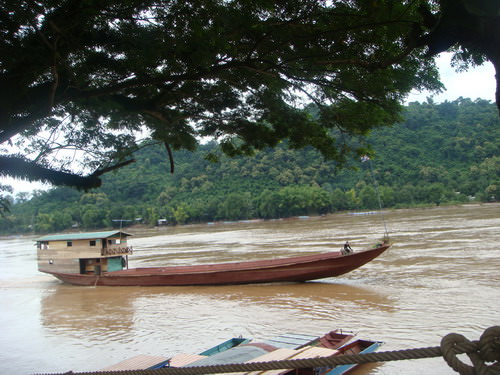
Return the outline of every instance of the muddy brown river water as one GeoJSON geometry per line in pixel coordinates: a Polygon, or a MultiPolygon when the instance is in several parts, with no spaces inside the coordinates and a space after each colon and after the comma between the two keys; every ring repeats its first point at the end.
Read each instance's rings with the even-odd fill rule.
{"type": "MultiPolygon", "coordinates": [[[[394,246],[378,259],[347,275],[315,282],[301,283],[206,287],[80,287],[62,284],[50,276],[37,272],[34,237],[0,238],[0,374],[27,374],[45,372],[84,371],[97,370],[138,354],[168,356],[182,352],[197,353],[231,337],[268,338],[287,332],[319,334],[338,328],[357,332],[359,337],[383,341],[382,351],[439,345],[441,337],[451,332],[460,333],[475,341],[487,327],[500,324],[500,203],[451,207],[387,211],[382,215],[354,215],[345,213],[307,219],[158,228],[131,232],[135,235],[129,241],[135,249],[130,266],[168,265],[258,259],[337,250],[348,238],[355,251],[370,246],[383,236],[385,218],[394,246]]],[[[455,374],[441,358],[371,364],[361,367],[355,374],[455,374]]]]}

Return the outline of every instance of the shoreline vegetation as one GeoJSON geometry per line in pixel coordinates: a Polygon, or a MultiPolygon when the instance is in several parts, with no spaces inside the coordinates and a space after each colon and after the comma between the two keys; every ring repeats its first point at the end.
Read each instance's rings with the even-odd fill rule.
{"type": "MultiPolygon", "coordinates": [[[[263,222],[306,220],[318,220],[325,217],[337,215],[371,215],[375,217],[391,211],[422,209],[431,209],[439,207],[444,208],[482,206],[494,204],[499,202],[469,202],[465,203],[447,203],[437,206],[434,204],[422,204],[410,206],[384,208],[381,210],[364,211],[360,210],[356,211],[340,211],[319,215],[308,215],[280,218],[260,219],[262,218],[252,219],[246,219],[231,221],[223,220],[212,222],[193,222],[181,224],[182,223],[171,223],[163,225],[156,225],[152,226],[145,223],[138,223],[130,224],[121,228],[113,226],[97,228],[93,228],[92,231],[103,231],[116,229],[120,229],[133,235],[156,229],[159,233],[173,226],[187,227],[194,226],[209,226],[228,225],[249,224],[263,222]]],[[[24,236],[31,237],[39,234],[35,232],[23,232],[25,233],[4,234],[0,234],[0,239],[7,239],[15,237],[24,236]]],[[[62,234],[82,232],[82,228],[79,227],[75,228],[67,228],[57,232],[62,234]]],[[[385,238],[381,231],[380,239],[385,238]]]]}
{"type": "MultiPolygon", "coordinates": [[[[168,157],[161,147],[144,148],[135,155],[137,162],[103,177],[103,187],[86,192],[60,187],[45,191],[35,191],[31,197],[26,195],[12,197],[11,212],[0,218],[0,234],[49,233],[71,230],[88,231],[112,227],[117,228],[138,224],[148,226],[224,222],[323,215],[340,212],[367,211],[460,204],[500,201],[500,127],[495,105],[485,100],[460,99],[435,105],[430,98],[427,103],[411,103],[405,107],[403,122],[374,130],[366,140],[374,151],[369,161],[351,160],[340,171],[334,162],[326,161],[315,149],[289,150],[284,143],[273,149],[262,150],[251,157],[220,157],[217,163],[207,160],[219,151],[213,143],[202,144],[196,152],[180,151],[174,153],[176,172],[170,175],[168,157]]],[[[345,144],[361,145],[365,140],[351,138],[345,144]]]]}

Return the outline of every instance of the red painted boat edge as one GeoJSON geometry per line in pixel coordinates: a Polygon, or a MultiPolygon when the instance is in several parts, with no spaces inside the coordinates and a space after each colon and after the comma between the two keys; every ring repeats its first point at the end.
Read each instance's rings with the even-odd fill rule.
{"type": "Polygon", "coordinates": [[[217,285],[286,282],[300,282],[338,276],[358,268],[376,258],[391,246],[389,243],[378,247],[345,255],[338,252],[334,252],[277,259],[189,266],[138,268],[104,273],[100,275],[94,275],[59,273],[49,273],[64,282],[75,285],[90,286],[100,285],[105,286],[176,286],[199,285],[217,285]]]}

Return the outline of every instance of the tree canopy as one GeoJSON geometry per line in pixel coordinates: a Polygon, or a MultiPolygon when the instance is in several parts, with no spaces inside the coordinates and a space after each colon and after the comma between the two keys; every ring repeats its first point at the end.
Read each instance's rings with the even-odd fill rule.
{"type": "Polygon", "coordinates": [[[342,163],[349,155],[367,152],[363,147],[349,144],[344,135],[365,135],[373,128],[391,124],[398,120],[402,101],[412,88],[437,90],[441,87],[432,56],[446,50],[456,51],[456,60],[465,66],[491,60],[499,73],[499,3],[494,0],[439,0],[417,1],[369,0],[336,1],[310,0],[275,1],[261,0],[204,0],[194,1],[164,0],[15,0],[0,0],[0,142],[3,146],[0,157],[0,174],[89,189],[101,185],[101,174],[131,162],[130,156],[139,146],[138,138],[145,136],[164,144],[171,158],[172,149],[194,150],[199,139],[209,137],[218,141],[222,151],[230,155],[245,154],[287,140],[291,147],[315,146],[326,157],[342,163]],[[316,116],[305,110],[311,103],[317,108],[316,116]],[[82,168],[75,167],[75,159],[81,162],[82,168]]]}

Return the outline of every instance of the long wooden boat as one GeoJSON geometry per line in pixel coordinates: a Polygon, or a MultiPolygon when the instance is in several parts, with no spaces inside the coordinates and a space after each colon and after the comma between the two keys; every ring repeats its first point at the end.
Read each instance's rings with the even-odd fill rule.
{"type": "Polygon", "coordinates": [[[51,274],[64,282],[77,285],[92,286],[98,285],[109,286],[173,286],[238,284],[284,282],[300,282],[338,276],[347,273],[364,265],[380,255],[390,247],[390,243],[381,243],[368,250],[343,254],[339,251],[317,254],[275,259],[202,265],[138,268],[128,269],[128,256],[132,250],[126,244],[126,238],[129,234],[122,232],[98,232],[79,235],[74,237],[62,236],[46,236],[37,240],[39,270],[51,274]],[[95,249],[87,249],[87,242],[95,249]],[[66,249],[60,247],[61,243],[66,245],[66,249]]]}

